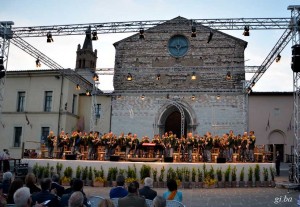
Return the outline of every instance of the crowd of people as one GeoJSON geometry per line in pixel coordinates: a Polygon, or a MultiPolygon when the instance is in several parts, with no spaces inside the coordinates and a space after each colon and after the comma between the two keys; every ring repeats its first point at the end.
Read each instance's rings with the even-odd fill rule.
{"type": "Polygon", "coordinates": [[[123,132],[118,136],[112,132],[101,135],[97,132],[86,133],[86,132],[75,131],[70,135],[62,131],[59,136],[55,136],[53,131],[50,132],[46,142],[48,148],[49,158],[53,158],[54,148],[58,153],[56,158],[62,158],[65,151],[68,151],[78,155],[79,159],[83,152],[84,151],[88,151],[88,160],[94,160],[98,158],[97,150],[100,146],[105,148],[105,159],[109,159],[110,156],[115,154],[116,149],[117,149],[125,153],[125,158],[128,158],[128,155],[132,154],[138,157],[152,156],[153,157],[173,157],[173,152],[179,152],[181,155],[181,161],[192,162],[192,153],[195,152],[200,155],[200,161],[207,162],[211,162],[211,152],[214,148],[219,150],[219,157],[225,158],[227,162],[233,162],[233,153],[238,153],[239,161],[244,162],[248,161],[253,162],[254,160],[254,151],[256,139],[254,131],[246,132],[242,135],[241,134],[235,135],[231,129],[228,133],[224,133],[222,136],[216,135],[214,136],[209,132],[202,136],[196,134],[188,133],[186,137],[184,136],[178,137],[170,131],[166,132],[162,136],[156,135],[151,139],[147,136],[143,136],[140,140],[136,134],[128,133],[126,136],[123,132]],[[150,152],[148,147],[151,143],[154,149],[150,152]],[[188,156],[183,155],[188,154],[188,156]]]}
{"type": "MultiPolygon", "coordinates": [[[[16,207],[64,207],[90,207],[91,205],[83,189],[83,181],[79,179],[73,179],[70,184],[70,188],[65,188],[59,184],[59,176],[55,173],[50,180],[50,178],[42,179],[39,186],[36,182],[37,180],[33,173],[28,173],[25,178],[25,182],[20,179],[13,179],[13,174],[8,171],[3,174],[2,182],[0,185],[0,207],[4,207],[8,204],[14,205],[16,207]]],[[[117,178],[117,186],[110,189],[109,198],[102,200],[97,207],[114,207],[114,204],[111,199],[117,199],[118,205],[120,207],[148,207],[146,200],[147,199],[152,201],[152,207],[166,207],[167,200],[175,200],[181,202],[183,197],[182,192],[178,191],[176,181],[171,179],[167,183],[168,188],[162,195],[158,195],[156,191],[152,189],[153,185],[153,179],[149,177],[144,179],[144,187],[140,188],[139,184],[136,180],[125,187],[125,179],[123,175],[119,175],[117,178]]]]}

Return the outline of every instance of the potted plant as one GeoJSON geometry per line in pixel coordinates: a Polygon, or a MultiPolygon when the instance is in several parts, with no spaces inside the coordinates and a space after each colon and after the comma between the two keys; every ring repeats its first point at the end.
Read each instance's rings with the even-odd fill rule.
{"type": "Polygon", "coordinates": [[[35,163],[32,170],[33,173],[36,177],[38,175],[38,171],[39,167],[38,163],[35,163]]]}
{"type": "Polygon", "coordinates": [[[253,187],[253,168],[250,166],[248,169],[248,179],[247,186],[249,187],[253,187]]]}
{"type": "Polygon", "coordinates": [[[83,169],[82,174],[82,179],[85,185],[87,185],[87,181],[85,180],[87,180],[88,172],[88,167],[87,166],[83,169]]]}
{"type": "Polygon", "coordinates": [[[270,185],[271,187],[275,187],[275,168],[274,167],[270,167],[270,171],[271,177],[270,185]]]}
{"type": "Polygon", "coordinates": [[[218,187],[220,188],[224,188],[224,182],[222,180],[222,172],[221,168],[218,168],[216,171],[218,183],[218,187]]]}
{"type": "Polygon", "coordinates": [[[141,189],[144,184],[144,180],[146,177],[150,177],[151,171],[151,166],[147,165],[142,165],[141,169],[140,170],[140,179],[141,189]]]}
{"type": "Polygon", "coordinates": [[[217,181],[216,180],[216,179],[211,178],[209,174],[206,178],[205,176],[204,183],[204,187],[207,188],[215,188],[215,185],[217,181]]]}
{"type": "MultiPolygon", "coordinates": [[[[116,186],[116,179],[118,172],[118,168],[116,167],[112,167],[111,172],[112,172],[111,177],[112,182],[112,186],[116,186]]],[[[136,175],[135,176],[136,178],[136,175]]]]}
{"type": "Polygon", "coordinates": [[[94,176],[95,178],[93,180],[93,186],[96,187],[104,187],[105,185],[106,180],[105,180],[104,176],[104,172],[102,167],[101,165],[101,170],[96,170],[94,167],[94,176]]]}
{"type": "Polygon", "coordinates": [[[171,179],[177,180],[176,179],[176,174],[175,170],[171,167],[167,170],[167,181],[171,179]]]}
{"type": "Polygon", "coordinates": [[[182,187],[187,188],[191,188],[190,177],[190,173],[191,173],[189,169],[186,167],[185,166],[182,170],[183,172],[184,182],[184,186],[182,187]]]}
{"type": "Polygon", "coordinates": [[[158,187],[157,176],[157,169],[156,168],[152,168],[153,180],[153,187],[158,187]]]}
{"type": "Polygon", "coordinates": [[[197,173],[195,168],[192,168],[192,175],[191,179],[192,183],[192,188],[195,188],[196,184],[196,173],[197,173]]]}
{"type": "Polygon", "coordinates": [[[92,186],[93,178],[93,173],[92,168],[90,165],[88,172],[87,186],[92,186]]]}
{"type": "Polygon", "coordinates": [[[50,168],[50,177],[51,177],[55,174],[54,169],[54,167],[52,165],[50,168]]]}
{"type": "Polygon", "coordinates": [[[81,166],[77,166],[76,170],[76,174],[75,175],[76,179],[80,179],[81,177],[81,175],[82,171],[81,166]]]}
{"type": "Polygon", "coordinates": [[[269,176],[268,169],[264,167],[263,168],[263,181],[264,179],[263,184],[264,187],[268,187],[269,185],[269,176]]]}
{"type": "Polygon", "coordinates": [[[61,163],[57,163],[56,166],[56,173],[60,176],[61,176],[61,172],[63,167],[63,164],[61,163]]]}
{"type": "Polygon", "coordinates": [[[48,162],[46,167],[44,167],[44,170],[43,174],[44,176],[42,177],[47,178],[49,178],[50,174],[50,167],[48,162]]]}
{"type": "Polygon", "coordinates": [[[243,167],[240,173],[240,175],[239,179],[240,179],[239,183],[239,187],[244,187],[245,186],[244,175],[244,167],[243,167]]]}
{"type": "Polygon", "coordinates": [[[260,175],[260,166],[257,164],[256,163],[254,170],[255,183],[256,187],[260,187],[261,186],[260,175]]]}
{"type": "Polygon", "coordinates": [[[236,187],[237,185],[237,177],[236,173],[237,169],[235,165],[232,170],[231,175],[232,183],[231,181],[232,187],[236,187]]]}
{"type": "MultiPolygon", "coordinates": [[[[125,176],[126,170],[124,169],[119,169],[118,174],[119,175],[125,176]]],[[[102,169],[102,166],[101,167],[102,169]]]]}
{"type": "Polygon", "coordinates": [[[160,171],[159,182],[159,186],[160,188],[164,188],[164,174],[165,170],[164,166],[163,166],[160,171]]]}
{"type": "Polygon", "coordinates": [[[229,165],[226,170],[224,175],[225,181],[225,187],[231,187],[231,184],[229,178],[230,180],[231,166],[229,165]]]}
{"type": "Polygon", "coordinates": [[[42,166],[38,166],[38,172],[37,177],[40,182],[43,177],[44,171],[46,169],[42,166]]]}
{"type": "Polygon", "coordinates": [[[198,182],[196,186],[199,188],[203,188],[203,172],[199,167],[197,171],[198,171],[198,182]]]}
{"type": "Polygon", "coordinates": [[[70,167],[66,167],[66,169],[64,171],[64,177],[63,175],[61,182],[62,180],[62,185],[68,186],[70,183],[72,177],[73,171],[74,170],[70,167]]]}

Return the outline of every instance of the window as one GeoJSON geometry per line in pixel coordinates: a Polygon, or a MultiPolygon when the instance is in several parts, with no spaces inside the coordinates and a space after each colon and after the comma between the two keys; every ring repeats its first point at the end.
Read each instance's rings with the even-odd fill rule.
{"type": "Polygon", "coordinates": [[[72,108],[72,113],[75,114],[76,114],[77,102],[77,95],[73,94],[72,108]]]}
{"type": "Polygon", "coordinates": [[[18,92],[18,97],[17,108],[17,112],[24,112],[25,98],[25,93],[23,90],[22,92],[18,92]]]}
{"type": "Polygon", "coordinates": [[[47,135],[48,136],[50,131],[50,127],[42,127],[41,130],[41,143],[46,143],[47,139],[47,135]]]}
{"type": "Polygon", "coordinates": [[[13,147],[21,147],[21,141],[22,131],[22,127],[14,127],[14,140],[13,147]]]}
{"type": "Polygon", "coordinates": [[[96,104],[96,107],[95,112],[96,118],[100,118],[101,106],[101,104],[96,104]]]}
{"type": "Polygon", "coordinates": [[[45,91],[45,97],[44,110],[45,112],[49,112],[51,111],[52,99],[52,91],[45,91]]]}

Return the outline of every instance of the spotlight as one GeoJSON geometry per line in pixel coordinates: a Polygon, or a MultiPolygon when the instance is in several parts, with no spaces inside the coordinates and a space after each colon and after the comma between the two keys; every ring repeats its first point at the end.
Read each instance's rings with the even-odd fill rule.
{"type": "Polygon", "coordinates": [[[226,80],[231,80],[232,79],[231,72],[229,70],[226,75],[226,80]]]}
{"type": "Polygon", "coordinates": [[[218,101],[220,99],[220,95],[217,95],[216,98],[218,101]]]}
{"type": "Polygon", "coordinates": [[[5,75],[5,71],[3,57],[0,57],[0,79],[4,77],[5,75]]]}
{"type": "Polygon", "coordinates": [[[279,62],[281,60],[281,56],[282,55],[278,54],[275,60],[277,61],[275,62],[279,62]]]}
{"type": "Polygon", "coordinates": [[[144,100],[145,99],[145,95],[143,95],[145,94],[141,95],[141,100],[144,100]]]}
{"type": "Polygon", "coordinates": [[[119,95],[118,94],[117,99],[121,99],[121,95],[119,95]]]}
{"type": "Polygon", "coordinates": [[[97,74],[95,73],[93,76],[93,80],[95,81],[99,81],[99,78],[97,74]]]}
{"type": "Polygon", "coordinates": [[[139,32],[139,39],[144,39],[145,38],[144,33],[144,29],[142,27],[139,32]]]}
{"type": "Polygon", "coordinates": [[[160,80],[161,79],[161,75],[159,74],[156,75],[156,80],[160,80]]]}
{"type": "Polygon", "coordinates": [[[207,43],[208,43],[212,40],[213,34],[213,32],[211,30],[210,33],[208,37],[207,43]]]}
{"type": "Polygon", "coordinates": [[[80,90],[80,85],[78,83],[76,86],[76,90],[80,90]]]}
{"type": "Polygon", "coordinates": [[[192,33],[191,32],[191,37],[196,37],[196,26],[193,25],[191,29],[192,33]]]}
{"type": "Polygon", "coordinates": [[[195,72],[193,72],[191,78],[191,80],[196,80],[197,77],[196,76],[195,72]]]}
{"type": "Polygon", "coordinates": [[[39,58],[35,61],[36,63],[36,67],[41,67],[41,64],[39,58]]]}
{"type": "Polygon", "coordinates": [[[52,36],[51,32],[48,32],[47,35],[47,43],[50,43],[54,41],[52,37],[52,36]]]}
{"type": "Polygon", "coordinates": [[[191,98],[192,101],[196,100],[195,99],[195,95],[192,95],[191,98]]]}
{"type": "Polygon", "coordinates": [[[133,79],[131,74],[129,72],[127,76],[127,81],[132,81],[132,79],[133,79]]]}
{"type": "Polygon", "coordinates": [[[250,36],[250,34],[249,30],[250,30],[249,26],[245,26],[244,29],[243,35],[246,36],[250,36]]]}
{"type": "Polygon", "coordinates": [[[97,31],[93,31],[92,34],[92,40],[98,40],[97,31]]]}
{"type": "Polygon", "coordinates": [[[87,90],[86,93],[87,96],[90,96],[90,94],[91,96],[90,91],[87,90]]]}

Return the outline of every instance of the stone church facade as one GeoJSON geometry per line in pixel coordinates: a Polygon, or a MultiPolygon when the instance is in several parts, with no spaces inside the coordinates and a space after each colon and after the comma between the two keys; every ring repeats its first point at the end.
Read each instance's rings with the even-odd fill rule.
{"type": "Polygon", "coordinates": [[[144,38],[139,34],[133,35],[114,44],[116,50],[114,84],[115,89],[112,104],[111,126],[114,133],[129,132],[137,133],[139,137],[147,135],[151,137],[155,134],[161,134],[170,130],[178,134],[190,132],[203,134],[207,131],[217,134],[221,134],[231,129],[240,134],[247,129],[246,108],[247,100],[243,88],[245,78],[244,63],[244,50],[247,44],[245,41],[233,37],[219,31],[215,31],[201,25],[196,25],[196,37],[191,37],[191,21],[184,18],[178,17],[143,32],[144,38]],[[186,126],[184,132],[179,131],[182,125],[186,126]],[[127,80],[129,75],[133,80],[127,80]],[[226,78],[229,72],[230,78],[226,78]]]}

